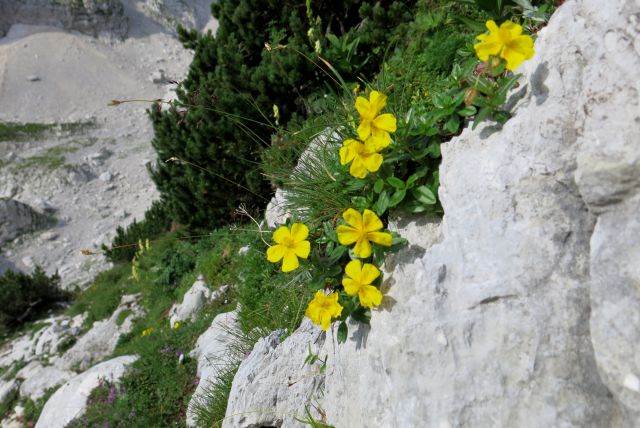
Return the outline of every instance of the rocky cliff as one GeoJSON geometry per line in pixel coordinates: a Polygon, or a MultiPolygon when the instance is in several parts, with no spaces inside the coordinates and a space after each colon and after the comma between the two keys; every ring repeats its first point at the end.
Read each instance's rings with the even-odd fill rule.
{"type": "Polygon", "coordinates": [[[305,414],[305,406],[317,418],[339,427],[640,427],[640,361],[637,356],[640,337],[640,219],[640,105],[637,72],[640,67],[640,0],[611,0],[605,8],[600,0],[569,1],[560,8],[536,41],[536,57],[521,68],[522,80],[509,99],[514,117],[501,128],[490,124],[467,130],[442,147],[440,196],[445,212],[444,219],[397,219],[394,226],[411,244],[386,262],[383,306],[373,314],[370,329],[351,324],[348,342],[338,346],[334,331],[310,335],[306,324],[280,344],[269,339],[243,362],[234,382],[224,426],[303,426],[293,418],[305,414]],[[321,358],[327,357],[326,369],[302,368],[308,347],[321,358]],[[287,387],[283,373],[290,373],[296,388],[287,387]],[[299,390],[308,391],[303,401],[299,390]]]}

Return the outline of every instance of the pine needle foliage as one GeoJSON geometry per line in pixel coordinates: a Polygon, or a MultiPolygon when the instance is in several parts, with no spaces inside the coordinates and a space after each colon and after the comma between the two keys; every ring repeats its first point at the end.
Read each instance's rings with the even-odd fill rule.
{"type": "Polygon", "coordinates": [[[349,1],[319,1],[315,2],[251,0],[222,0],[212,5],[212,11],[219,23],[216,36],[179,29],[180,38],[186,48],[194,50],[194,58],[187,78],[179,85],[177,101],[164,111],[157,106],[150,111],[155,131],[153,144],[159,159],[151,174],[174,220],[191,227],[211,228],[239,220],[232,215],[241,203],[250,209],[265,207],[271,189],[259,169],[260,152],[266,147],[275,128],[273,105],[279,107],[279,125],[285,124],[293,117],[306,116],[310,110],[306,98],[322,89],[331,78],[321,64],[320,56],[341,67],[340,72],[347,75],[374,75],[391,41],[402,32],[401,26],[412,19],[413,0],[349,1]]]}

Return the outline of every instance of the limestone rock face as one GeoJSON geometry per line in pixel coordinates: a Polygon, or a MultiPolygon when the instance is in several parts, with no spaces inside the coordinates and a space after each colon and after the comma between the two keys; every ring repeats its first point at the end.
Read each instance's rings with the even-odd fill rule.
{"type": "Polygon", "coordinates": [[[90,330],[80,337],[74,345],[54,362],[56,367],[66,370],[77,370],[84,371],[97,362],[113,353],[115,349],[120,336],[131,331],[134,321],[144,313],[137,303],[138,295],[124,295],[122,299],[120,305],[108,319],[95,322],[90,330]]]}
{"type": "Polygon", "coordinates": [[[19,2],[12,0],[0,0],[0,37],[5,34],[13,23],[18,23],[32,25],[43,25],[52,26],[96,36],[102,33],[107,33],[122,38],[126,36],[128,27],[127,19],[124,15],[124,9],[120,0],[81,0],[77,1],[67,0],[62,1],[40,0],[23,0],[19,2]]]}
{"type": "Polygon", "coordinates": [[[197,315],[208,302],[214,301],[222,297],[228,288],[228,286],[224,285],[214,291],[208,288],[201,274],[197,280],[185,294],[181,303],[174,304],[170,310],[169,315],[169,323],[172,328],[176,322],[187,320],[194,322],[197,315]]]}
{"type": "Polygon", "coordinates": [[[28,205],[12,199],[0,199],[0,245],[12,240],[21,234],[36,230],[47,224],[47,217],[39,213],[28,205]]]}
{"type": "Polygon", "coordinates": [[[92,390],[105,380],[112,382],[119,380],[124,374],[128,366],[137,360],[137,356],[121,356],[99,364],[73,378],[66,383],[51,396],[45,405],[35,427],[40,428],[63,428],[75,418],[83,414],[86,408],[87,400],[92,390]]]}
{"type": "MultiPolygon", "coordinates": [[[[635,427],[640,419],[640,311],[640,110],[637,71],[640,67],[640,3],[636,0],[611,0],[605,8],[600,0],[565,1],[536,41],[536,56],[521,67],[521,85],[513,91],[509,103],[515,116],[502,127],[485,123],[473,132],[470,128],[442,147],[440,197],[446,214],[441,221],[430,219],[399,219],[391,225],[410,241],[408,246],[385,262],[382,307],[373,313],[370,329],[352,322],[347,343],[337,346],[334,330],[325,343],[323,352],[328,356],[321,407],[331,425],[346,427],[635,427]]],[[[278,395],[269,409],[282,409],[280,414],[300,413],[300,403],[278,395]]],[[[263,374],[260,381],[276,388],[283,376],[263,374]]],[[[302,329],[286,340],[303,334],[302,329]]]]}
{"type": "Polygon", "coordinates": [[[211,326],[198,338],[195,349],[190,353],[192,357],[198,360],[197,374],[199,379],[198,385],[189,403],[187,411],[187,426],[196,428],[195,409],[200,405],[206,405],[205,399],[209,388],[216,378],[217,373],[235,363],[236,357],[230,348],[237,334],[239,327],[236,310],[215,316],[211,326]]]}
{"type": "Polygon", "coordinates": [[[305,405],[317,421],[322,419],[313,405],[323,393],[324,377],[321,361],[317,361],[313,364],[304,364],[310,351],[318,356],[320,360],[326,360],[326,355],[323,349],[326,334],[306,319],[294,335],[283,340],[286,331],[277,331],[257,342],[251,352],[241,364],[233,381],[223,427],[227,428],[238,427],[278,426],[289,427],[306,427],[294,418],[305,419],[305,405]]]}

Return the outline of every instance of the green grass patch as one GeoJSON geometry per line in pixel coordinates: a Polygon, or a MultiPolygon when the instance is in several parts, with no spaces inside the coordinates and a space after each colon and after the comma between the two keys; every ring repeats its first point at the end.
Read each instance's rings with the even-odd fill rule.
{"type": "Polygon", "coordinates": [[[85,121],[83,122],[55,123],[51,124],[35,123],[0,122],[0,142],[20,142],[41,140],[51,133],[57,131],[66,134],[73,134],[81,132],[96,126],[93,121],[85,121]]]}

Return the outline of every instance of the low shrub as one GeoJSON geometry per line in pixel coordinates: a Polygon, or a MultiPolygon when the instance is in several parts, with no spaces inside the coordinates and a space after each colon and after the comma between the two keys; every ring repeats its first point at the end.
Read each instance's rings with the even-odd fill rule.
{"type": "Polygon", "coordinates": [[[56,273],[49,277],[42,268],[36,267],[35,271],[30,275],[21,272],[7,271],[0,278],[0,334],[5,334],[25,322],[34,319],[57,304],[69,299],[69,293],[60,289],[60,276],[56,273]]]}
{"type": "Polygon", "coordinates": [[[116,235],[113,240],[110,248],[103,244],[102,248],[107,258],[113,263],[122,262],[130,262],[133,258],[138,248],[138,242],[156,238],[168,232],[171,227],[172,222],[166,211],[164,204],[160,201],[155,201],[145,213],[143,220],[139,222],[135,221],[125,228],[119,226],[116,230],[116,235]]]}

